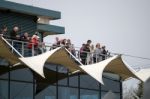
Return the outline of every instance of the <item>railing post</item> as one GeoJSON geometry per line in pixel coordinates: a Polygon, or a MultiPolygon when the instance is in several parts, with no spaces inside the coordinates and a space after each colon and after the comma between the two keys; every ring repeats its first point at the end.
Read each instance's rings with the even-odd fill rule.
{"type": "Polygon", "coordinates": [[[32,55],[33,57],[35,53],[34,50],[34,45],[32,43],[32,55]]]}
{"type": "MultiPolygon", "coordinates": [[[[12,42],[12,46],[14,46],[14,41],[12,39],[11,44],[12,42]]],[[[13,54],[13,50],[12,48],[12,52],[13,54]]]]}
{"type": "Polygon", "coordinates": [[[96,64],[98,62],[97,53],[96,54],[96,64]]]}
{"type": "Polygon", "coordinates": [[[24,50],[25,52],[24,46],[24,42],[21,42],[22,46],[22,56],[24,56],[24,50]]]}
{"type": "Polygon", "coordinates": [[[78,51],[78,58],[81,59],[80,55],[80,51],[78,51]]]}

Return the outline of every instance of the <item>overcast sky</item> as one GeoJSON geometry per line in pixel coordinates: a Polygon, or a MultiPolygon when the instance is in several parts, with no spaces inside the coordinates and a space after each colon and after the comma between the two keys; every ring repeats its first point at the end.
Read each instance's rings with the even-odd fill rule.
{"type": "MultiPolygon", "coordinates": [[[[62,16],[61,20],[59,20],[51,22],[51,24],[57,25],[66,27],[65,28],[66,32],[65,34],[60,36],[62,38],[70,38],[75,45],[75,46],[80,47],[82,43],[85,43],[88,39],[92,40],[94,44],[98,42],[99,42],[103,45],[106,45],[107,47],[111,52],[122,53],[149,58],[150,56],[150,43],[149,45],[150,39],[150,0],[10,0],[8,1],[12,1],[20,3],[27,4],[44,8],[53,10],[60,11],[62,16]]],[[[129,63],[133,63],[135,67],[136,66],[150,66],[150,61],[143,60],[139,59],[132,59],[128,57],[129,63]]],[[[45,41],[53,43],[54,41],[55,36],[50,36],[45,38],[45,41]]]]}

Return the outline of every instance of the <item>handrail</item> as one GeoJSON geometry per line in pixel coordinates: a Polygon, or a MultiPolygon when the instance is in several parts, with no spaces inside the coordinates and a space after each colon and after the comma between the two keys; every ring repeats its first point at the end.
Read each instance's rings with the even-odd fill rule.
{"type": "Polygon", "coordinates": [[[1,37],[13,50],[21,57],[24,57],[11,45],[5,38],[1,37]]]}
{"type": "MultiPolygon", "coordinates": [[[[9,39],[5,39],[3,38],[5,41],[10,47],[12,51],[13,52],[17,53],[20,57],[33,56],[43,53],[48,50],[51,50],[57,47],[61,47],[60,46],[54,45],[51,43],[45,43],[44,47],[42,44],[44,43],[39,43],[39,46],[36,48],[35,48],[33,43],[24,41],[15,40],[9,39]],[[31,49],[28,48],[29,43],[33,45],[32,46],[31,49]],[[37,52],[40,51],[42,52],[37,52]],[[30,55],[25,55],[28,54],[30,55]]],[[[81,51],[83,52],[81,53],[86,53],[87,55],[87,57],[82,57],[81,59],[80,55],[81,57],[80,53],[81,54],[80,50],[78,50],[75,48],[80,48],[78,47],[74,47],[75,49],[74,49],[75,55],[74,55],[77,59],[81,61],[83,59],[85,59],[86,61],[85,65],[86,64],[92,64],[94,62],[93,59],[93,55],[96,54],[98,53],[92,52],[81,51]],[[87,62],[87,58],[91,58],[91,61],[93,61],[89,63],[87,62]]],[[[100,62],[98,61],[98,57],[97,56],[100,55],[101,59],[103,57],[107,58],[112,56],[110,55],[99,54],[97,55],[96,55],[96,62],[100,62]]],[[[99,60],[102,61],[102,60],[103,59],[99,60]]]]}

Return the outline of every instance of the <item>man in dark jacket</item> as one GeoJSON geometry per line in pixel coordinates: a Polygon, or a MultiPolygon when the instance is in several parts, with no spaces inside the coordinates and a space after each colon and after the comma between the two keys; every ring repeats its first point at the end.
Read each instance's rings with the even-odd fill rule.
{"type": "Polygon", "coordinates": [[[13,39],[17,40],[21,37],[18,35],[19,29],[16,25],[10,33],[10,38],[13,39]]]}
{"type": "Polygon", "coordinates": [[[16,25],[14,28],[13,26],[13,29],[10,33],[10,39],[14,40],[13,41],[13,45],[16,49],[18,51],[21,53],[21,43],[17,41],[20,41],[20,35],[18,35],[19,29],[16,25]]]}
{"type": "Polygon", "coordinates": [[[4,24],[4,27],[3,25],[0,31],[0,36],[4,36],[5,37],[7,32],[7,28],[4,24]]]}
{"type": "Polygon", "coordinates": [[[108,52],[109,51],[107,51],[105,46],[102,46],[102,60],[105,60],[107,56],[108,52]]]}
{"type": "Polygon", "coordinates": [[[90,45],[92,42],[93,41],[89,40],[88,40],[86,45],[85,43],[85,46],[83,48],[83,52],[81,53],[82,59],[81,57],[82,60],[83,65],[84,64],[88,63],[86,62],[87,58],[89,52],[90,54],[90,45]]]}

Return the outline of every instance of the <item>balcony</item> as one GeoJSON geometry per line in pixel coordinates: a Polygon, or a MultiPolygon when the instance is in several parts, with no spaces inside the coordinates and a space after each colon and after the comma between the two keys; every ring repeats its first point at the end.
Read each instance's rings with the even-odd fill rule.
{"type": "MultiPolygon", "coordinates": [[[[7,40],[10,44],[10,45],[14,47],[14,49],[10,47],[11,52],[17,55],[19,55],[19,54],[24,57],[29,57],[38,55],[46,52],[47,51],[51,50],[57,47],[58,47],[60,46],[55,46],[51,43],[38,43],[40,44],[36,47],[35,48],[34,44],[27,42],[15,40],[7,39],[7,40]]],[[[93,59],[93,55],[96,53],[85,52],[85,51],[83,52],[87,54],[87,57],[85,57],[86,63],[84,64],[91,64],[95,63],[93,59]],[[88,62],[89,61],[91,62],[88,62]]],[[[74,53],[72,53],[77,59],[81,61],[83,58],[82,56],[81,58],[81,53],[78,47],[75,47],[74,53]]],[[[95,58],[96,62],[99,62],[112,56],[112,55],[109,54],[105,55],[101,54],[101,56],[100,54],[101,58],[100,60],[97,56],[98,56],[97,54],[95,58]]],[[[66,46],[62,46],[60,47],[64,47],[66,46]]]]}

